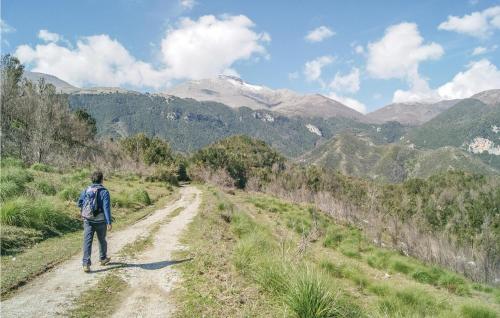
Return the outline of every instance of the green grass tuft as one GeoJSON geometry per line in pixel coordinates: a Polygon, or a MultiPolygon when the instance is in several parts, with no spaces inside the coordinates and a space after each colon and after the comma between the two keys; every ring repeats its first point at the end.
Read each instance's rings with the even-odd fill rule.
{"type": "Polygon", "coordinates": [[[80,189],[75,185],[71,185],[63,189],[58,193],[58,197],[63,200],[66,201],[76,202],[78,199],[80,195],[80,193],[82,189],[80,189]]]}
{"type": "Polygon", "coordinates": [[[18,167],[6,167],[2,168],[0,182],[0,197],[3,202],[9,198],[21,195],[24,192],[26,183],[33,181],[33,176],[30,172],[25,169],[18,167]]]}
{"type": "Polygon", "coordinates": [[[109,274],[100,280],[96,286],[85,292],[76,300],[76,305],[67,314],[67,316],[80,318],[87,317],[107,317],[111,316],[114,310],[120,302],[122,295],[128,286],[125,280],[114,274],[109,274]]]}
{"type": "Polygon", "coordinates": [[[133,201],[147,206],[152,204],[152,202],[149,195],[147,191],[143,189],[139,189],[135,191],[134,191],[132,195],[132,199],[133,201]]]}
{"type": "Polygon", "coordinates": [[[54,172],[55,170],[55,168],[46,164],[40,163],[36,163],[32,165],[31,168],[33,170],[45,172],[54,172]]]}
{"type": "Polygon", "coordinates": [[[392,269],[397,272],[403,273],[404,274],[408,274],[414,270],[413,266],[412,266],[405,262],[398,260],[397,260],[392,263],[392,269]]]}
{"type": "Polygon", "coordinates": [[[294,312],[297,317],[306,318],[325,318],[337,316],[337,309],[335,306],[335,301],[334,296],[324,280],[316,273],[309,268],[299,270],[299,271],[291,281],[285,293],[285,300],[290,309],[294,312]]]}
{"type": "Polygon", "coordinates": [[[470,304],[472,305],[463,305],[461,308],[461,312],[464,318],[494,318],[498,317],[497,313],[491,309],[490,309],[486,307],[474,304],[470,304]]]}
{"type": "Polygon", "coordinates": [[[40,180],[35,182],[35,186],[42,194],[51,196],[55,195],[57,191],[56,190],[54,186],[48,182],[44,180],[40,180]]]}
{"type": "Polygon", "coordinates": [[[463,296],[471,295],[470,294],[470,290],[468,285],[464,279],[455,274],[451,273],[446,273],[440,277],[438,281],[438,285],[447,289],[451,292],[458,295],[463,296]]]}
{"type": "Polygon", "coordinates": [[[442,310],[446,308],[446,304],[437,302],[433,296],[424,291],[411,288],[413,289],[404,289],[382,299],[379,303],[379,309],[382,314],[389,317],[436,317],[442,310]]]}
{"type": "Polygon", "coordinates": [[[0,213],[0,223],[3,225],[9,225],[33,229],[41,231],[46,236],[60,235],[60,234],[78,229],[81,226],[79,221],[70,217],[58,208],[50,201],[44,198],[34,200],[33,198],[19,197],[15,199],[4,203],[0,213]]]}

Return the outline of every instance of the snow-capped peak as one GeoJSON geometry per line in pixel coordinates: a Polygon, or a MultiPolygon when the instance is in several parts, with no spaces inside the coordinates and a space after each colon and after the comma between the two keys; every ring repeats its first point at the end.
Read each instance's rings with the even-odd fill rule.
{"type": "Polygon", "coordinates": [[[264,87],[256,85],[249,84],[244,81],[240,78],[235,76],[227,75],[219,75],[218,78],[226,81],[234,85],[235,86],[245,89],[256,90],[262,90],[264,87]]]}

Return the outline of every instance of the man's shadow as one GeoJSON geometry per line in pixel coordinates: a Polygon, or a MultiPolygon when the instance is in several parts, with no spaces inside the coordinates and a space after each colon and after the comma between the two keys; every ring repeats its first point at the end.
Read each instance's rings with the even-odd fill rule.
{"type": "Polygon", "coordinates": [[[132,263],[116,262],[111,262],[104,268],[96,270],[92,270],[91,273],[97,273],[122,268],[133,268],[135,267],[146,270],[156,270],[164,268],[173,265],[190,261],[194,258],[187,258],[187,259],[167,261],[163,261],[148,263],[135,263],[137,264],[132,263]]]}

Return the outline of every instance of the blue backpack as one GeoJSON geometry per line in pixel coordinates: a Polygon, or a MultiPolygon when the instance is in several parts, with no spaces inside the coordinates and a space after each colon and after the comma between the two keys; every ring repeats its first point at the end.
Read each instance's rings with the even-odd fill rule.
{"type": "Polygon", "coordinates": [[[98,199],[99,195],[99,191],[104,188],[101,186],[90,186],[86,189],[81,210],[81,214],[83,218],[87,218],[87,219],[95,217],[101,212],[99,208],[98,199]]]}

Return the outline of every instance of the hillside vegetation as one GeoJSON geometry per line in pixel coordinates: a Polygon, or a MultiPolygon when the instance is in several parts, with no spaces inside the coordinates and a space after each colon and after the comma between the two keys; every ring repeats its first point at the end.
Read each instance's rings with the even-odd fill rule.
{"type": "Polygon", "coordinates": [[[463,277],[441,268],[428,266],[416,260],[371,244],[359,228],[337,224],[329,217],[318,212],[313,206],[290,204],[274,197],[252,193],[238,192],[234,195],[228,195],[214,188],[208,188],[204,197],[204,206],[184,236],[183,242],[189,249],[178,253],[179,258],[196,256],[193,261],[181,267],[184,284],[177,289],[176,300],[179,305],[178,317],[200,317],[199,308],[204,307],[203,315],[217,317],[236,317],[241,316],[264,317],[487,317],[497,317],[500,312],[500,289],[472,283],[463,277]]]}
{"type": "Polygon", "coordinates": [[[434,174],[451,170],[457,170],[487,175],[498,174],[498,171],[471,154],[454,147],[443,147],[436,149],[415,149],[404,144],[375,144],[368,138],[348,133],[341,133],[299,158],[298,162],[306,164],[313,164],[324,167],[335,169],[347,175],[372,179],[384,182],[401,182],[409,178],[426,178],[434,174]]]}
{"type": "Polygon", "coordinates": [[[371,125],[344,118],[311,118],[289,117],[266,110],[254,110],[244,107],[236,109],[215,102],[199,102],[192,99],[182,99],[177,97],[134,93],[111,93],[107,94],[74,94],[67,96],[72,109],[82,109],[91,114],[96,120],[99,134],[103,136],[123,137],[142,132],[150,136],[156,136],[166,139],[172,145],[173,149],[184,152],[192,152],[218,140],[234,135],[245,135],[260,139],[271,145],[286,156],[297,156],[313,148],[318,140],[331,137],[340,131],[349,130],[359,130],[376,137],[377,142],[390,142],[404,134],[403,126],[393,123],[378,125],[371,125]],[[321,136],[308,130],[307,125],[313,125],[319,130],[321,136]]]}
{"type": "MultiPolygon", "coordinates": [[[[295,202],[310,203],[336,219],[363,228],[367,236],[376,241],[380,245],[384,244],[428,262],[443,265],[479,281],[493,282],[499,270],[500,236],[498,229],[500,225],[500,178],[451,171],[434,175],[426,179],[409,179],[400,184],[386,184],[348,177],[328,168],[295,166],[290,164],[276,165],[275,161],[264,160],[248,157],[244,165],[237,161],[221,160],[215,167],[208,165],[210,173],[198,174],[198,178],[224,186],[232,185],[226,178],[230,178],[238,185],[238,177],[230,174],[225,178],[213,178],[212,176],[221,176],[220,170],[230,171],[244,168],[244,175],[258,176],[245,184],[247,189],[270,193],[295,202]],[[256,171],[268,171],[264,175],[256,171]]],[[[256,153],[273,153],[272,149],[266,148],[260,143],[258,149],[252,139],[235,138],[216,143],[198,152],[194,158],[205,158],[205,162],[209,162],[221,152],[228,158],[242,156],[238,150],[247,147],[246,153],[253,152],[247,148],[253,148],[256,153]]]]}
{"type": "MultiPolygon", "coordinates": [[[[500,101],[495,105],[487,105],[476,99],[465,99],[421,126],[410,130],[405,138],[408,143],[413,143],[418,147],[435,149],[440,147],[451,146],[461,148],[467,150],[469,145],[472,144],[475,138],[479,137],[487,139],[492,142],[494,147],[500,147],[499,132],[494,128],[500,125],[500,101]]],[[[480,157],[484,161],[498,169],[500,168],[500,160],[498,155],[489,154],[485,151],[480,157]]]]}

